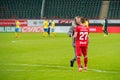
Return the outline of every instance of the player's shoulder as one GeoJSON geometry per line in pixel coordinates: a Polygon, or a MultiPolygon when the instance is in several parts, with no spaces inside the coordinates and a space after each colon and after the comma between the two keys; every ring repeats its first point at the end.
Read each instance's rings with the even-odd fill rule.
{"type": "Polygon", "coordinates": [[[73,28],[78,29],[80,28],[80,25],[77,25],[77,26],[73,28]]]}
{"type": "Polygon", "coordinates": [[[85,26],[81,26],[80,29],[82,31],[89,31],[89,28],[85,26]]]}

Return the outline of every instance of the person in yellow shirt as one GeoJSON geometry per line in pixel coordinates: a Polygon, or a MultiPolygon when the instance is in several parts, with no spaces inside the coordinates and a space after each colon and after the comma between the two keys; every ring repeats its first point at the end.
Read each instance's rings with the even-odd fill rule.
{"type": "Polygon", "coordinates": [[[15,36],[17,39],[20,35],[20,32],[19,34],[20,31],[19,32],[20,29],[20,22],[17,20],[15,20],[15,36]]]}
{"type": "Polygon", "coordinates": [[[51,25],[51,35],[52,37],[56,35],[55,34],[54,30],[55,24],[54,20],[52,20],[51,25]]]}
{"type": "Polygon", "coordinates": [[[43,23],[43,30],[44,28],[43,36],[48,36],[48,27],[49,23],[48,20],[45,20],[43,23]]]}
{"type": "Polygon", "coordinates": [[[87,28],[89,27],[89,22],[87,18],[85,19],[85,23],[84,23],[87,28]]]}

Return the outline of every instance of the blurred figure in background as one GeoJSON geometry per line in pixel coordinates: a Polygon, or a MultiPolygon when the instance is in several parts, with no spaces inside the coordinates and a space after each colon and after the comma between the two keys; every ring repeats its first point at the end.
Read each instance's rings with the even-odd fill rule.
{"type": "Polygon", "coordinates": [[[51,36],[54,37],[55,35],[54,28],[55,30],[55,23],[53,19],[51,22],[51,36]]]}
{"type": "Polygon", "coordinates": [[[50,27],[51,23],[49,19],[48,21],[48,34],[50,37],[50,27]]]}
{"type": "Polygon", "coordinates": [[[20,24],[19,20],[15,20],[15,36],[17,39],[20,35],[20,24]]]}
{"type": "Polygon", "coordinates": [[[75,27],[77,26],[76,21],[77,18],[78,20],[78,16],[74,18],[72,22],[72,26],[70,27],[68,32],[68,36],[72,38],[72,45],[74,49],[74,56],[70,61],[70,66],[73,67],[74,65],[75,60],[76,62],[76,53],[75,46],[76,48],[75,42],[75,38],[73,38],[74,32],[75,27]]]}
{"type": "Polygon", "coordinates": [[[85,19],[85,23],[84,23],[87,28],[89,27],[89,21],[86,17],[85,19]]]}
{"type": "Polygon", "coordinates": [[[103,28],[102,26],[102,30],[104,34],[104,36],[107,36],[108,34],[107,27],[108,29],[108,22],[107,18],[104,18],[104,20],[102,24],[103,28]]]}
{"type": "Polygon", "coordinates": [[[48,26],[49,24],[47,19],[45,19],[43,23],[43,28],[44,30],[43,34],[44,38],[46,36],[48,36],[48,26]]]}

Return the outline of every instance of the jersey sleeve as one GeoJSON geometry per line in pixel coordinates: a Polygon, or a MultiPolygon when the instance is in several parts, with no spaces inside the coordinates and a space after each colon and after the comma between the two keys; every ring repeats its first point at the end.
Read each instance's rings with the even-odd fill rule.
{"type": "Polygon", "coordinates": [[[74,31],[77,32],[79,32],[79,30],[77,26],[74,31]]]}
{"type": "Polygon", "coordinates": [[[69,29],[68,34],[69,37],[71,37],[71,34],[74,35],[74,27],[71,26],[69,29]]]}

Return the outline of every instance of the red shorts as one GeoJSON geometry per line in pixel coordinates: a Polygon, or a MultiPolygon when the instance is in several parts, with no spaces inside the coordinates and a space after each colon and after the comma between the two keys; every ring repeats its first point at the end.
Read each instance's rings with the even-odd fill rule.
{"type": "Polygon", "coordinates": [[[82,47],[78,46],[76,46],[76,56],[83,56],[81,55],[86,56],[87,56],[87,52],[88,48],[87,46],[82,47]]]}

